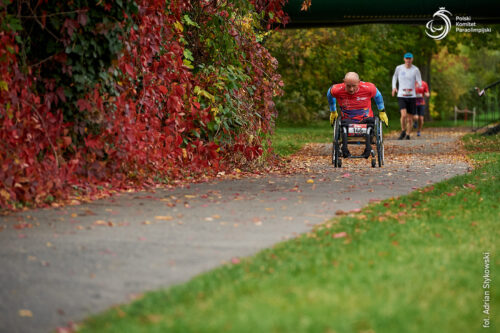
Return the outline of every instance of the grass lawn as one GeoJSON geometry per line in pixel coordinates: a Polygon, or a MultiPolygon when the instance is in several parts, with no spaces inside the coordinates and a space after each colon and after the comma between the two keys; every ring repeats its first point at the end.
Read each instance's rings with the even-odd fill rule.
{"type": "Polygon", "coordinates": [[[474,171],[414,192],[410,195],[370,205],[359,212],[335,218],[311,232],[263,251],[236,264],[229,264],[194,278],[189,282],[164,290],[149,293],[133,303],[115,308],[87,320],[81,328],[82,332],[387,332],[482,332],[483,319],[489,316],[483,312],[485,290],[490,292],[490,331],[500,329],[500,298],[498,286],[500,223],[499,195],[500,185],[500,135],[488,138],[469,136],[464,140],[478,166],[474,171]],[[489,262],[492,280],[491,289],[483,289],[485,267],[484,252],[489,252],[489,262]]]}
{"type": "Polygon", "coordinates": [[[294,153],[302,148],[305,143],[323,143],[332,141],[333,130],[328,120],[320,121],[313,122],[308,125],[277,125],[272,139],[274,151],[283,157],[294,153]]]}

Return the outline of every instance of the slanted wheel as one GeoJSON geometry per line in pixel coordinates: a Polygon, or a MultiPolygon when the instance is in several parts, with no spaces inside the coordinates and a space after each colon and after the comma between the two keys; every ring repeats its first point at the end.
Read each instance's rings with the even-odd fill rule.
{"type": "Polygon", "coordinates": [[[334,124],[333,138],[332,151],[332,163],[336,169],[336,167],[341,167],[340,150],[340,144],[339,140],[340,136],[340,122],[339,118],[337,118],[334,124]]]}
{"type": "Polygon", "coordinates": [[[371,161],[371,165],[374,169],[376,166],[376,161],[377,160],[373,159],[371,161]]]}
{"type": "Polygon", "coordinates": [[[340,161],[339,157],[339,153],[338,144],[335,144],[334,142],[333,146],[332,159],[332,165],[333,163],[334,167],[338,167],[339,161],[340,161]]]}
{"type": "Polygon", "coordinates": [[[378,166],[380,167],[385,164],[384,163],[384,153],[383,138],[382,123],[378,117],[376,117],[375,120],[376,142],[377,154],[378,166]]]}

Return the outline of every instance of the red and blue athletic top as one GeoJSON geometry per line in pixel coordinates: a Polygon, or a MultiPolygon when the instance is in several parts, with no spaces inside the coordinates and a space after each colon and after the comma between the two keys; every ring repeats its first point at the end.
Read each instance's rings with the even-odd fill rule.
{"type": "Polygon", "coordinates": [[[428,84],[424,81],[422,79],[422,83],[421,87],[415,86],[416,97],[417,97],[416,101],[416,105],[425,105],[424,93],[429,93],[429,91],[428,84]]]}
{"type": "Polygon", "coordinates": [[[353,95],[346,92],[345,85],[344,83],[332,85],[327,94],[329,101],[331,111],[335,111],[335,100],[337,100],[342,112],[342,119],[350,119],[356,121],[360,121],[365,118],[374,116],[371,107],[371,100],[373,97],[379,110],[385,109],[382,96],[373,83],[367,82],[360,82],[358,89],[353,95]]]}

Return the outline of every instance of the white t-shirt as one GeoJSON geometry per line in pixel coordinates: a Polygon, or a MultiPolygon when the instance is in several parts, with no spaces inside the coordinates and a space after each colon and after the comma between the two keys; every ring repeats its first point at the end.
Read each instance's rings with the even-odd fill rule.
{"type": "Polygon", "coordinates": [[[416,97],[415,88],[415,81],[421,86],[422,82],[420,71],[417,67],[413,65],[409,68],[408,68],[403,64],[396,67],[393,77],[392,81],[392,85],[393,89],[396,88],[396,83],[399,82],[398,97],[416,97]]]}

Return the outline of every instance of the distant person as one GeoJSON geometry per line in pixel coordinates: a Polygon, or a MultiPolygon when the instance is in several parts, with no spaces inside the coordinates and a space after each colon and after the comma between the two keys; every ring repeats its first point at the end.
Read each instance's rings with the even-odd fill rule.
{"type": "Polygon", "coordinates": [[[420,87],[415,86],[416,96],[416,113],[414,117],[414,121],[416,122],[417,136],[420,137],[424,122],[424,116],[426,105],[425,98],[430,96],[428,85],[425,81],[422,80],[422,86],[420,87]]]}
{"type": "MultiPolygon", "coordinates": [[[[385,112],[383,98],[381,94],[373,83],[360,81],[358,74],[354,72],[348,72],[345,76],[344,83],[332,85],[328,90],[327,95],[329,105],[331,113],[330,116],[330,124],[333,125],[338,115],[336,108],[336,98],[340,108],[343,121],[351,123],[366,123],[374,121],[374,116],[371,107],[371,99],[373,98],[379,111],[379,119],[388,126],[388,118],[385,112]]],[[[347,134],[343,133],[342,155],[346,158],[351,156],[347,146],[347,134]]],[[[371,145],[371,140],[367,133],[366,146],[362,156],[366,158],[370,156],[372,150],[371,145]]]]}
{"type": "Polygon", "coordinates": [[[413,117],[416,113],[416,102],[415,81],[420,88],[422,81],[420,71],[416,66],[412,65],[413,59],[413,55],[407,52],[404,56],[404,64],[397,66],[394,73],[392,81],[392,97],[397,93],[399,107],[401,115],[400,120],[402,131],[398,139],[401,140],[405,139],[409,140],[410,138],[411,130],[413,122],[413,117]],[[399,88],[397,88],[397,83],[399,83],[399,88]]]}

